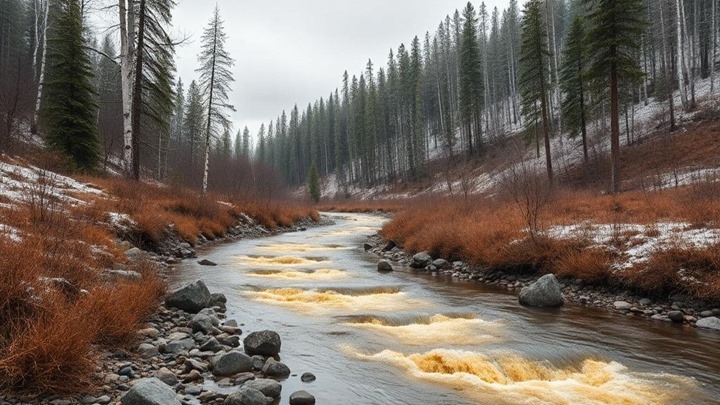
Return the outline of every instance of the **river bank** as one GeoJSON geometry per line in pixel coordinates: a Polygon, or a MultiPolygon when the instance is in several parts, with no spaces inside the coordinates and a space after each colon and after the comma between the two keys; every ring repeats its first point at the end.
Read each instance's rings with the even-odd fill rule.
{"type": "MultiPolygon", "coordinates": [[[[700,326],[706,328],[720,330],[720,308],[696,301],[682,294],[676,294],[664,299],[639,295],[621,287],[593,285],[574,278],[560,278],[560,285],[565,301],[570,304],[605,309],[627,317],[639,317],[660,322],[670,322],[690,327],[700,326]]],[[[543,274],[526,275],[508,272],[501,269],[485,269],[473,266],[461,261],[451,262],[435,256],[434,260],[416,271],[425,272],[488,285],[519,294],[522,289],[535,283],[543,274]]],[[[394,243],[377,234],[368,238],[365,249],[397,265],[410,268],[413,261],[413,255],[408,253],[394,243]]]]}

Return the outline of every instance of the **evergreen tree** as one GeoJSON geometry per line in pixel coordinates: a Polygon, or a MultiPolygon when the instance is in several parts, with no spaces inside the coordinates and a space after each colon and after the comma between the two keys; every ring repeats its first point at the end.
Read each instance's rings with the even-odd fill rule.
{"type": "Polygon", "coordinates": [[[563,56],[563,61],[560,74],[560,86],[563,94],[562,107],[563,116],[567,130],[571,136],[582,135],[582,143],[585,163],[589,161],[587,141],[587,116],[586,112],[587,94],[586,72],[588,63],[586,45],[587,40],[581,16],[576,15],[573,20],[567,36],[563,56]]]}
{"type": "Polygon", "coordinates": [[[620,190],[620,98],[621,82],[634,83],[643,76],[635,56],[639,47],[639,43],[645,24],[643,19],[644,13],[642,0],[582,0],[590,9],[589,19],[592,27],[588,34],[588,46],[591,51],[591,63],[589,67],[590,76],[595,80],[595,90],[609,89],[610,97],[611,156],[611,191],[617,194],[620,190]]]}
{"type": "Polygon", "coordinates": [[[71,158],[75,169],[84,172],[96,170],[101,154],[101,146],[99,141],[96,118],[97,107],[94,90],[91,80],[93,74],[89,59],[85,50],[80,0],[57,0],[53,8],[53,26],[48,38],[48,52],[44,97],[41,113],[42,123],[47,133],[46,141],[51,148],[58,150],[71,158]]]}
{"type": "MultiPolygon", "coordinates": [[[[118,152],[122,152],[122,135],[123,131],[122,122],[122,100],[120,74],[120,69],[118,65],[108,58],[102,57],[98,60],[95,76],[99,107],[98,116],[98,125],[105,153],[105,165],[112,153],[118,152]]],[[[116,55],[116,50],[109,35],[103,39],[102,52],[106,55],[116,55]]]]}
{"type": "Polygon", "coordinates": [[[550,120],[547,94],[549,90],[549,60],[551,56],[547,43],[547,33],[543,15],[543,0],[530,0],[526,4],[522,21],[522,31],[520,65],[520,87],[524,106],[523,111],[529,124],[535,124],[539,119],[542,123],[545,147],[547,171],[549,182],[553,181],[553,173],[550,140],[549,122],[550,120]],[[540,103],[540,111],[535,107],[540,103]]]}
{"type": "Polygon", "coordinates": [[[318,170],[315,162],[312,162],[309,170],[307,187],[308,189],[308,193],[313,201],[317,204],[320,200],[321,196],[320,180],[318,170]]]}
{"type": "Polygon", "coordinates": [[[481,114],[484,95],[482,67],[482,56],[480,52],[477,27],[478,23],[475,9],[469,1],[463,12],[463,19],[462,32],[460,36],[460,65],[459,76],[460,84],[459,95],[461,115],[464,123],[468,144],[468,153],[473,154],[476,146],[479,151],[482,142],[481,127],[481,114]]]}
{"type": "Polygon", "coordinates": [[[260,128],[257,139],[258,139],[257,144],[257,149],[255,154],[255,158],[257,161],[265,163],[266,159],[266,147],[265,128],[265,124],[263,123],[260,128]]]}
{"type": "Polygon", "coordinates": [[[250,149],[251,151],[250,142],[250,131],[247,126],[246,126],[243,131],[242,136],[242,147],[241,151],[243,156],[247,158],[251,157],[250,156],[250,149]]]}
{"type": "Polygon", "coordinates": [[[208,26],[204,31],[202,38],[202,50],[199,56],[201,67],[197,70],[200,74],[200,86],[205,97],[206,117],[207,121],[205,131],[205,162],[202,189],[203,194],[207,193],[208,181],[211,138],[221,129],[229,126],[228,111],[234,111],[234,107],[228,103],[230,84],[233,80],[231,71],[234,61],[225,49],[227,37],[224,31],[224,23],[220,17],[219,8],[216,6],[208,26]]]}
{"type": "Polygon", "coordinates": [[[192,81],[189,87],[184,111],[183,130],[183,134],[185,134],[186,142],[185,147],[189,156],[189,160],[190,166],[193,171],[200,160],[200,155],[204,141],[204,132],[205,114],[200,89],[195,81],[192,81]]]}

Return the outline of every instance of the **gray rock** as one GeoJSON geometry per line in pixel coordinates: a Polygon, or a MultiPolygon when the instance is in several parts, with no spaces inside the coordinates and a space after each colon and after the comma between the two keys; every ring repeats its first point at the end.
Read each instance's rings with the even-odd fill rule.
{"type": "Polygon", "coordinates": [[[188,351],[194,347],[196,342],[191,338],[185,338],[185,339],[174,341],[167,343],[164,347],[164,353],[176,354],[176,355],[181,353],[184,351],[188,351]]]}
{"type": "Polygon", "coordinates": [[[197,370],[201,372],[204,372],[208,370],[208,364],[204,362],[192,359],[186,359],[184,362],[185,372],[189,372],[193,370],[197,370]]]}
{"type": "Polygon", "coordinates": [[[96,403],[103,405],[109,404],[112,400],[108,395],[104,395],[97,398],[96,403]]]}
{"type": "Polygon", "coordinates": [[[711,317],[713,316],[713,312],[709,310],[705,310],[707,311],[703,311],[700,313],[700,317],[704,318],[711,317]]]}
{"type": "Polygon", "coordinates": [[[213,293],[212,295],[211,293],[210,305],[213,306],[223,306],[227,303],[227,299],[225,295],[220,293],[213,293]]]}
{"type": "Polygon", "coordinates": [[[316,401],[314,396],[305,391],[298,391],[291,394],[289,401],[290,405],[314,405],[316,401]]]}
{"type": "Polygon", "coordinates": [[[555,307],[563,305],[564,301],[559,283],[553,274],[549,274],[542,277],[536,282],[529,286],[522,289],[519,295],[519,300],[520,304],[535,307],[555,307]]]}
{"type": "Polygon", "coordinates": [[[380,260],[377,267],[379,272],[391,272],[394,270],[392,264],[387,260],[380,260]]]}
{"type": "Polygon", "coordinates": [[[264,331],[254,332],[248,335],[244,340],[244,348],[246,353],[251,356],[253,355],[274,356],[278,355],[281,349],[281,340],[279,334],[273,331],[266,330],[264,331]]]}
{"type": "Polygon", "coordinates": [[[199,349],[204,352],[206,351],[213,352],[215,353],[220,351],[223,350],[223,346],[218,341],[215,337],[211,337],[211,338],[202,345],[201,345],[199,349]]]}
{"type": "Polygon", "coordinates": [[[214,328],[213,322],[211,318],[207,315],[201,314],[196,314],[192,319],[189,326],[192,328],[193,332],[201,332],[205,334],[211,332],[214,328]]]}
{"type": "Polygon", "coordinates": [[[432,265],[439,269],[443,270],[448,269],[452,266],[451,265],[447,260],[441,259],[437,259],[432,262],[432,265]]]}
{"type": "Polygon", "coordinates": [[[126,251],[125,250],[125,255],[128,260],[132,261],[142,259],[147,257],[148,253],[136,247],[134,247],[126,251]]]}
{"type": "Polygon", "coordinates": [[[211,295],[202,279],[177,290],[168,295],[165,301],[166,305],[192,313],[197,313],[203,309],[210,306],[211,295]]]}
{"type": "Polygon", "coordinates": [[[155,356],[160,353],[159,352],[158,348],[154,345],[147,343],[143,343],[138,346],[138,351],[142,356],[147,357],[151,357],[155,356]]]}
{"type": "Polygon", "coordinates": [[[646,306],[650,305],[652,304],[652,300],[648,298],[644,298],[639,301],[639,304],[646,306]]]}
{"type": "Polygon", "coordinates": [[[276,399],[280,397],[282,389],[282,385],[278,382],[274,380],[270,379],[258,379],[246,382],[243,386],[245,387],[252,388],[258,390],[268,397],[274,398],[276,399]]]}
{"type": "Polygon", "coordinates": [[[231,394],[227,397],[223,403],[225,405],[268,405],[268,400],[264,394],[259,390],[247,387],[242,387],[236,392],[231,394]]]}
{"type": "Polygon", "coordinates": [[[197,396],[199,395],[203,392],[203,388],[202,387],[194,386],[189,386],[191,387],[186,387],[184,391],[187,395],[197,396]]]}
{"type": "Polygon", "coordinates": [[[423,269],[432,263],[432,257],[426,252],[421,252],[414,255],[411,262],[410,267],[419,269],[423,269]]]}
{"type": "Polygon", "coordinates": [[[224,326],[232,327],[236,328],[239,326],[236,320],[228,320],[224,322],[224,326]]]}
{"type": "Polygon", "coordinates": [[[382,250],[385,252],[391,251],[392,250],[397,246],[395,242],[391,241],[388,241],[386,245],[384,246],[382,250]]]}
{"type": "Polygon", "coordinates": [[[122,398],[121,405],[181,405],[175,394],[174,390],[157,378],[149,378],[138,381],[122,398]]]}
{"type": "Polygon", "coordinates": [[[235,351],[234,351],[220,355],[213,359],[213,375],[218,376],[231,376],[239,373],[252,371],[253,367],[253,359],[245,354],[235,351]]]}
{"type": "Polygon", "coordinates": [[[670,320],[675,323],[683,323],[685,319],[684,313],[680,311],[669,311],[667,315],[670,320]]]}
{"type": "Polygon", "coordinates": [[[200,261],[199,260],[198,264],[204,266],[217,266],[217,263],[211,261],[206,259],[204,259],[200,261]]]}
{"type": "Polygon", "coordinates": [[[165,367],[163,367],[155,373],[155,377],[157,378],[166,384],[170,386],[174,386],[178,384],[178,380],[177,376],[165,367]]]}
{"type": "Polygon", "coordinates": [[[250,372],[244,372],[246,373],[242,373],[238,374],[234,381],[235,385],[242,385],[249,381],[254,380],[256,378],[254,373],[250,372]]]}
{"type": "Polygon", "coordinates": [[[708,317],[701,319],[696,322],[696,326],[699,328],[712,329],[716,330],[720,330],[720,319],[716,317],[708,317]]]}
{"type": "Polygon", "coordinates": [[[183,383],[190,383],[199,380],[203,378],[201,374],[198,370],[191,370],[183,379],[183,383]]]}
{"type": "Polygon", "coordinates": [[[368,243],[365,243],[363,246],[365,251],[368,251],[372,249],[373,247],[374,246],[368,243]]]}
{"type": "Polygon", "coordinates": [[[634,307],[629,303],[625,301],[615,301],[613,305],[616,310],[625,311],[630,310],[634,307]]]}
{"type": "Polygon", "coordinates": [[[240,344],[240,337],[236,335],[232,336],[231,336],[226,333],[224,333],[215,337],[220,344],[227,346],[234,347],[238,347],[240,344]]]}
{"type": "Polygon", "coordinates": [[[269,358],[265,364],[262,370],[264,374],[268,377],[281,378],[285,378],[287,377],[292,373],[288,366],[283,363],[276,361],[272,358],[269,358]]]}
{"type": "Polygon", "coordinates": [[[316,376],[313,374],[309,372],[305,372],[307,373],[302,374],[301,379],[302,382],[312,382],[316,380],[316,376]]]}

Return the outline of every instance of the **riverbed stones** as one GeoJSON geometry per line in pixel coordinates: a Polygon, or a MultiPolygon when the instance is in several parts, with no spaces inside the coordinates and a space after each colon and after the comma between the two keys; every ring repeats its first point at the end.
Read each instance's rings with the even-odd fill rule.
{"type": "Polygon", "coordinates": [[[388,241],[385,245],[382,250],[384,252],[388,252],[394,249],[397,245],[396,243],[392,241],[388,241]]]}
{"type": "Polygon", "coordinates": [[[202,260],[197,263],[202,266],[217,266],[217,262],[216,264],[215,262],[205,259],[202,260]]]}
{"type": "Polygon", "coordinates": [[[277,361],[270,357],[266,362],[262,370],[264,374],[268,377],[279,378],[285,378],[287,377],[292,373],[288,366],[283,363],[277,361]]]}
{"type": "Polygon", "coordinates": [[[264,394],[260,391],[256,389],[248,387],[242,387],[236,392],[231,394],[224,400],[223,405],[267,405],[268,400],[264,394]]]}
{"type": "Polygon", "coordinates": [[[563,305],[564,301],[559,282],[553,274],[549,274],[542,277],[536,282],[529,286],[522,289],[519,295],[519,300],[520,304],[533,307],[557,307],[563,305]]]}
{"type": "Polygon", "coordinates": [[[219,343],[219,342],[215,337],[211,337],[211,338],[201,345],[199,349],[203,352],[211,352],[216,353],[222,350],[223,350],[223,345],[219,343]]]}
{"type": "Polygon", "coordinates": [[[394,270],[392,264],[387,260],[380,260],[378,263],[378,271],[381,272],[391,272],[394,270]]]}
{"type": "Polygon", "coordinates": [[[289,401],[290,405],[313,405],[317,402],[314,396],[303,390],[304,391],[299,391],[295,392],[290,396],[289,401]]]}
{"type": "Polygon", "coordinates": [[[180,405],[181,403],[177,398],[172,388],[157,378],[148,378],[139,381],[126,393],[121,400],[121,405],[180,405]]]}
{"type": "Polygon", "coordinates": [[[179,381],[176,375],[167,368],[163,367],[155,373],[155,377],[157,378],[169,386],[173,386],[177,385],[179,381]]]}
{"type": "Polygon", "coordinates": [[[228,353],[219,355],[213,359],[213,375],[224,377],[235,375],[244,372],[252,371],[253,367],[253,359],[245,354],[237,351],[233,351],[228,353]]]}
{"type": "Polygon", "coordinates": [[[625,301],[614,301],[613,306],[616,310],[623,311],[627,311],[633,309],[633,305],[625,301]]]}
{"type": "Polygon", "coordinates": [[[307,372],[303,374],[302,373],[301,380],[302,382],[306,382],[307,383],[312,382],[316,380],[316,376],[313,373],[307,372]]]}
{"type": "Polygon", "coordinates": [[[671,311],[667,313],[667,315],[670,320],[675,323],[683,323],[685,319],[685,316],[683,312],[679,311],[671,311]]]}
{"type": "Polygon", "coordinates": [[[244,348],[247,355],[251,356],[255,355],[270,356],[275,356],[279,354],[281,349],[281,339],[278,333],[268,330],[250,333],[244,340],[244,348]]]}
{"type": "Polygon", "coordinates": [[[214,328],[213,320],[207,315],[203,314],[198,314],[193,317],[190,326],[194,332],[201,332],[205,334],[210,333],[214,328]]]}
{"type": "Polygon", "coordinates": [[[202,280],[198,280],[179,289],[169,294],[165,301],[168,306],[192,313],[198,313],[203,309],[209,307],[211,299],[211,295],[205,284],[202,280]]]}
{"type": "Polygon", "coordinates": [[[432,263],[432,259],[431,255],[427,252],[421,252],[416,254],[412,257],[412,261],[410,267],[418,269],[422,269],[426,267],[432,263]]]}
{"type": "Polygon", "coordinates": [[[210,306],[214,306],[223,307],[227,304],[227,299],[225,295],[220,293],[212,293],[211,296],[210,302],[210,306]]]}
{"type": "Polygon", "coordinates": [[[274,380],[270,379],[256,379],[247,382],[242,386],[252,388],[257,390],[263,393],[266,397],[270,397],[276,399],[280,397],[282,389],[282,385],[278,382],[274,380]]]}
{"type": "Polygon", "coordinates": [[[712,329],[716,330],[720,330],[720,319],[716,317],[708,317],[701,319],[696,322],[696,326],[699,328],[712,329]]]}

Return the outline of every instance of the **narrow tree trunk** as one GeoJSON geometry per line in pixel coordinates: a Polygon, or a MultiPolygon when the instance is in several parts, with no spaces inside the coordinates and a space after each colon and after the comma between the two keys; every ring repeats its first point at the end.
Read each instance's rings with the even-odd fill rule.
{"type": "Polygon", "coordinates": [[[38,120],[38,113],[41,105],[43,90],[45,72],[47,48],[47,36],[48,20],[50,0],[45,0],[45,4],[43,28],[43,37],[42,54],[40,58],[40,72],[38,80],[37,94],[31,129],[31,133],[36,133],[37,128],[36,127],[38,120]]]}
{"type": "Polygon", "coordinates": [[[202,191],[203,195],[207,194],[209,171],[209,161],[211,137],[212,114],[214,89],[217,39],[218,21],[215,19],[214,26],[213,51],[211,74],[209,85],[208,113],[207,120],[206,133],[205,152],[204,169],[202,191]]]}
{"type": "Polygon", "coordinates": [[[124,146],[123,157],[124,169],[126,176],[130,177],[132,173],[133,147],[132,144],[132,123],[133,81],[134,83],[133,65],[135,54],[134,33],[135,29],[134,16],[134,10],[131,2],[131,7],[127,8],[127,0],[119,0],[120,37],[121,45],[121,78],[122,98],[123,120],[123,130],[124,146]]]}
{"type": "Polygon", "coordinates": [[[672,68],[668,61],[668,49],[667,38],[664,21],[664,13],[662,3],[660,3],[660,12],[661,34],[663,46],[662,53],[662,64],[666,90],[668,96],[670,119],[670,130],[675,131],[674,102],[674,94],[672,82],[672,68]]]}
{"type": "Polygon", "coordinates": [[[140,0],[138,12],[139,13],[138,32],[135,63],[136,62],[134,78],[134,85],[132,101],[132,132],[131,136],[132,164],[132,175],[134,180],[139,181],[141,176],[140,157],[140,138],[141,120],[142,98],[142,80],[143,76],[142,72],[144,55],[144,46],[146,7],[146,0],[140,0]]]}
{"type": "Polygon", "coordinates": [[[681,8],[683,35],[683,61],[684,67],[690,87],[691,98],[689,108],[694,109],[696,104],[695,97],[695,93],[694,74],[689,62],[688,59],[693,58],[694,60],[694,40],[691,40],[688,34],[686,17],[684,4],[681,8]]]}
{"type": "Polygon", "coordinates": [[[682,104],[683,108],[687,108],[688,104],[687,97],[687,93],[685,85],[685,76],[683,71],[684,63],[684,50],[682,35],[682,26],[681,3],[680,5],[681,0],[676,0],[677,28],[677,72],[682,104]]]}
{"type": "MultiPolygon", "coordinates": [[[[580,94],[581,131],[582,135],[583,152],[584,160],[585,165],[587,166],[589,159],[587,140],[587,127],[586,123],[585,100],[585,96],[583,82],[581,78],[580,82],[580,86],[579,90],[580,94]]],[[[583,71],[582,65],[578,62],[578,74],[582,75],[583,71]]]]}
{"type": "MultiPolygon", "coordinates": [[[[620,192],[620,147],[619,106],[619,82],[617,68],[612,62],[610,69],[611,115],[611,177],[612,193],[616,194],[620,192]]],[[[614,47],[611,47],[611,54],[615,55],[617,51],[614,47]]]]}

